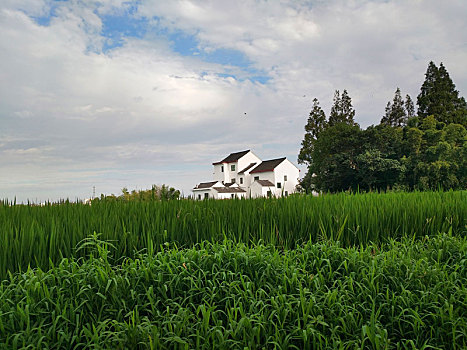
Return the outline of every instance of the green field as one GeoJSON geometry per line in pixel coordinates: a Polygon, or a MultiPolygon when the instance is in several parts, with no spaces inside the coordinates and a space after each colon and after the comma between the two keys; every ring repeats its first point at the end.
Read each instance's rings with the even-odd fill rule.
{"type": "Polygon", "coordinates": [[[101,234],[101,239],[112,242],[116,247],[115,257],[133,257],[135,252],[147,248],[149,252],[159,250],[161,245],[167,242],[176,244],[180,247],[189,247],[201,241],[219,242],[227,238],[237,242],[272,244],[280,248],[293,248],[298,244],[309,241],[318,242],[326,239],[339,240],[344,247],[384,242],[391,238],[418,237],[451,231],[457,235],[466,233],[467,215],[467,191],[438,192],[345,194],[314,196],[292,196],[288,198],[277,198],[248,200],[202,201],[179,200],[175,201],[129,202],[99,201],[90,206],[76,203],[52,204],[44,206],[8,205],[7,200],[0,207],[0,278],[6,276],[7,271],[23,271],[29,266],[45,269],[59,262],[62,257],[86,256],[86,249],[76,253],[75,248],[80,241],[96,232],[101,234]]]}
{"type": "Polygon", "coordinates": [[[465,349],[467,345],[467,242],[466,238],[438,235],[414,242],[410,239],[362,248],[343,248],[332,242],[308,243],[291,250],[281,250],[271,246],[258,245],[250,247],[229,241],[217,244],[205,243],[183,251],[168,245],[164,251],[112,264],[104,244],[87,241],[94,257],[77,261],[66,259],[48,272],[37,270],[14,275],[0,284],[0,348],[15,349],[28,346],[32,348],[153,349],[261,349],[465,349]]]}
{"type": "Polygon", "coordinates": [[[0,206],[0,349],[40,348],[49,349],[245,349],[466,349],[467,342],[467,191],[446,192],[345,194],[249,200],[124,202],[100,201],[89,206],[77,203],[50,204],[45,206],[16,205],[4,200],[0,206]]]}

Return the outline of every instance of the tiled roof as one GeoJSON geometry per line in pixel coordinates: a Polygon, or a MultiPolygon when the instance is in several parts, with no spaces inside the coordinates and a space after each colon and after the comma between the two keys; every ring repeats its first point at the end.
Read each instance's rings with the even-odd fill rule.
{"type": "Polygon", "coordinates": [[[274,184],[268,180],[256,180],[256,182],[258,182],[261,186],[266,187],[274,187],[274,184]]]}
{"type": "Polygon", "coordinates": [[[271,160],[264,161],[261,163],[251,171],[250,170],[250,174],[255,173],[272,171],[281,163],[286,159],[286,157],[282,157],[284,158],[280,158],[271,160]]]}
{"type": "Polygon", "coordinates": [[[214,187],[215,190],[220,193],[240,193],[247,192],[241,188],[237,187],[214,187]]]}
{"type": "Polygon", "coordinates": [[[247,151],[243,151],[229,154],[229,156],[218,162],[214,162],[213,165],[216,165],[224,163],[230,163],[235,162],[242,157],[247,154],[251,150],[245,150],[247,151]]]}
{"type": "Polygon", "coordinates": [[[197,185],[194,189],[202,189],[209,188],[216,184],[219,181],[213,181],[211,182],[201,183],[197,185]]]}
{"type": "Polygon", "coordinates": [[[249,165],[238,173],[238,175],[240,175],[245,174],[243,173],[247,171],[251,168],[257,164],[258,163],[250,163],[249,165]]]}

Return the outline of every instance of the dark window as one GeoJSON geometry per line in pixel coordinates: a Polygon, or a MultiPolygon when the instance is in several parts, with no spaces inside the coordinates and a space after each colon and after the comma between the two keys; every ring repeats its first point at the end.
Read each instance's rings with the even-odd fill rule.
{"type": "Polygon", "coordinates": [[[284,182],[287,181],[287,175],[284,175],[284,182]]]}
{"type": "Polygon", "coordinates": [[[285,195],[287,198],[288,194],[288,191],[285,191],[285,195]]]}
{"type": "Polygon", "coordinates": [[[231,198],[234,198],[236,196],[233,194],[231,194],[231,198]]]}
{"type": "Polygon", "coordinates": [[[272,196],[272,192],[271,191],[267,191],[267,197],[271,197],[272,196]]]}
{"type": "Polygon", "coordinates": [[[235,164],[234,164],[232,165],[231,166],[231,171],[235,171],[235,164]]]}
{"type": "Polygon", "coordinates": [[[230,180],[232,181],[230,182],[235,183],[236,181],[236,179],[234,178],[230,180]]]}
{"type": "Polygon", "coordinates": [[[221,168],[221,172],[224,172],[224,166],[222,164],[221,168]]]}
{"type": "Polygon", "coordinates": [[[198,194],[198,199],[201,200],[201,194],[198,194]]]}
{"type": "Polygon", "coordinates": [[[240,184],[243,184],[243,178],[240,178],[240,184]]]}
{"type": "Polygon", "coordinates": [[[281,188],[281,184],[279,181],[277,184],[277,188],[281,188]]]}
{"type": "Polygon", "coordinates": [[[209,198],[209,194],[207,193],[205,193],[204,196],[205,199],[208,199],[209,198]]]}
{"type": "Polygon", "coordinates": [[[259,180],[259,176],[255,176],[254,179],[255,181],[259,180]]]}

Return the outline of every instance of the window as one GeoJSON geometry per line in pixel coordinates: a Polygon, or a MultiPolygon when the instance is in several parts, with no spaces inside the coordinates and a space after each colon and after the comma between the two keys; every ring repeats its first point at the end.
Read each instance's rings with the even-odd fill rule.
{"type": "Polygon", "coordinates": [[[232,193],[231,196],[232,199],[236,196],[232,193]]]}
{"type": "Polygon", "coordinates": [[[285,195],[287,198],[288,194],[288,191],[285,191],[285,195]]]}
{"type": "Polygon", "coordinates": [[[201,200],[201,194],[198,194],[198,200],[201,200]]]}
{"type": "Polygon", "coordinates": [[[240,178],[240,184],[243,184],[243,178],[240,178]]]}
{"type": "Polygon", "coordinates": [[[287,175],[284,175],[284,182],[288,181],[287,180],[287,175]]]}
{"type": "Polygon", "coordinates": [[[259,180],[259,176],[255,176],[254,179],[255,181],[259,180]]]}
{"type": "Polygon", "coordinates": [[[224,172],[224,166],[222,164],[221,168],[221,172],[224,172]]]}
{"type": "Polygon", "coordinates": [[[267,191],[267,197],[271,197],[272,196],[272,192],[271,191],[267,191]]]}
{"type": "Polygon", "coordinates": [[[209,194],[207,193],[205,193],[204,196],[205,199],[208,199],[209,198],[209,194]]]}
{"type": "Polygon", "coordinates": [[[231,171],[235,171],[235,164],[232,164],[231,167],[231,171]]]}
{"type": "Polygon", "coordinates": [[[235,183],[236,181],[235,177],[234,179],[233,177],[231,180],[232,183],[235,183]]]}
{"type": "Polygon", "coordinates": [[[277,184],[277,188],[281,188],[281,184],[279,181],[277,184]]]}

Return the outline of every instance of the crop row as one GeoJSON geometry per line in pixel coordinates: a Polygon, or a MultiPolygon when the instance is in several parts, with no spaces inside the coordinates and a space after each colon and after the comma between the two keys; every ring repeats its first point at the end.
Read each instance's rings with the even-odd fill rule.
{"type": "Polygon", "coordinates": [[[29,270],[21,274],[14,274],[0,283],[0,348],[129,349],[217,349],[269,348],[309,349],[465,349],[467,345],[467,239],[443,234],[425,238],[414,242],[409,238],[365,247],[343,248],[334,242],[315,243],[309,242],[293,250],[283,250],[271,245],[247,245],[230,241],[213,244],[205,241],[189,249],[169,247],[157,253],[140,255],[134,259],[126,259],[118,264],[110,263],[111,245],[100,242],[97,236],[85,240],[80,247],[87,247],[90,257],[77,260],[68,258],[47,272],[29,270]]]}
{"type": "Polygon", "coordinates": [[[112,242],[116,248],[115,257],[133,257],[135,252],[141,250],[158,251],[165,242],[175,243],[180,247],[189,247],[198,242],[205,241],[217,242],[227,238],[238,242],[255,243],[261,242],[283,248],[293,248],[298,244],[310,240],[316,242],[328,239],[338,240],[346,247],[386,241],[390,238],[417,237],[451,231],[455,234],[465,234],[467,219],[467,191],[452,191],[450,192],[345,194],[314,196],[291,196],[287,198],[264,198],[252,200],[201,201],[181,200],[145,202],[115,202],[103,200],[89,205],[75,203],[49,204],[45,206],[13,205],[5,201],[0,206],[0,279],[7,275],[7,271],[18,271],[37,266],[45,269],[60,261],[62,257],[83,256],[85,251],[76,252],[75,247],[84,238],[95,232],[101,233],[104,240],[112,242]]]}

